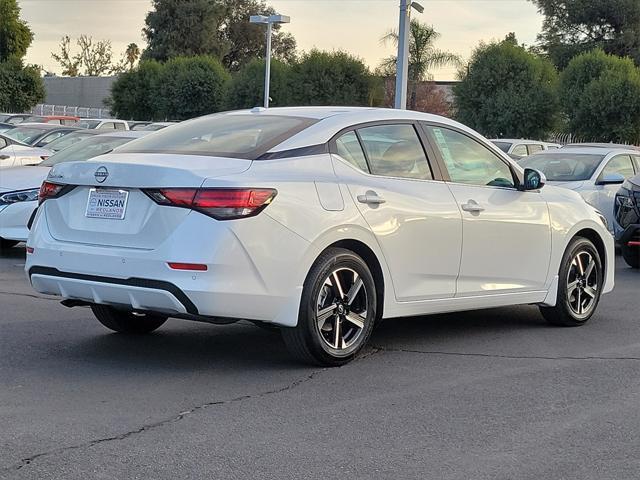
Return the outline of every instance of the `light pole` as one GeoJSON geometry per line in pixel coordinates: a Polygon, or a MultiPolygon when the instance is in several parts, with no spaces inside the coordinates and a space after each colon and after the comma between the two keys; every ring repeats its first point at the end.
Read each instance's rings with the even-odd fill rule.
{"type": "Polygon", "coordinates": [[[261,24],[267,24],[266,41],[265,71],[264,94],[264,107],[269,108],[270,73],[271,53],[272,28],[274,24],[279,24],[290,23],[290,17],[285,15],[276,14],[271,16],[255,15],[250,16],[250,23],[261,24]]]}
{"type": "Polygon", "coordinates": [[[406,109],[407,99],[407,90],[409,54],[409,38],[410,24],[411,8],[415,9],[421,14],[424,10],[423,6],[416,2],[408,0],[400,0],[400,15],[398,35],[398,44],[397,65],[396,78],[395,109],[406,109]]]}

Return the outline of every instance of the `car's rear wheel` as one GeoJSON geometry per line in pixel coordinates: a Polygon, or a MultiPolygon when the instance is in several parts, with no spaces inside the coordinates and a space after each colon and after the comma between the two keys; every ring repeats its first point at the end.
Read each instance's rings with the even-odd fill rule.
{"type": "Polygon", "coordinates": [[[359,256],[348,250],[336,248],[331,248],[322,254],[311,269],[304,284],[297,326],[292,328],[281,328],[282,336],[288,348],[294,356],[306,362],[324,366],[339,366],[352,360],[367,342],[373,329],[376,318],[376,290],[374,281],[368,266],[359,256]]]}
{"type": "Polygon", "coordinates": [[[627,245],[621,245],[621,251],[623,258],[627,264],[631,267],[636,269],[640,268],[640,247],[631,247],[627,245]]]}
{"type": "Polygon", "coordinates": [[[580,326],[587,322],[593,315],[599,302],[604,281],[604,275],[601,258],[594,244],[586,238],[576,237],[569,245],[564,255],[559,274],[558,296],[555,307],[540,307],[541,312],[546,320],[553,325],[566,326],[580,326]]]}
{"type": "Polygon", "coordinates": [[[17,245],[20,241],[9,240],[1,238],[0,239],[0,251],[6,250],[12,248],[17,245]]]}
{"type": "Polygon", "coordinates": [[[106,327],[119,333],[136,334],[142,334],[149,333],[155,330],[165,323],[168,318],[164,316],[148,314],[142,314],[120,310],[112,307],[101,305],[92,305],[91,309],[98,321],[106,327]]]}

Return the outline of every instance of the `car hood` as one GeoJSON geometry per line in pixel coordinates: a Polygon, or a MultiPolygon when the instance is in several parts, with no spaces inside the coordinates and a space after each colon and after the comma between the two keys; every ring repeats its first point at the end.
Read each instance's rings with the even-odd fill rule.
{"type": "Polygon", "coordinates": [[[547,184],[553,186],[565,188],[572,190],[579,190],[583,187],[585,182],[583,181],[571,181],[567,182],[563,181],[548,181],[547,184]]]}
{"type": "Polygon", "coordinates": [[[0,171],[0,190],[8,191],[23,190],[40,187],[40,186],[47,176],[50,170],[50,167],[28,166],[9,168],[0,171]]]}

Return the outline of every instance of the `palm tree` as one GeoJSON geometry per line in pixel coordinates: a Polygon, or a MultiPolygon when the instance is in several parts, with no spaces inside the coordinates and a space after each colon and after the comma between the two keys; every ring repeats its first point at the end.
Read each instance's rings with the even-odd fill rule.
{"type": "MultiPolygon", "coordinates": [[[[415,93],[415,87],[418,82],[432,79],[431,70],[449,65],[458,66],[462,63],[461,58],[455,54],[434,48],[434,43],[441,35],[431,26],[415,20],[411,20],[409,34],[409,56],[408,75],[410,94],[410,108],[414,107],[416,102],[415,93]]],[[[382,60],[379,70],[384,76],[395,76],[397,57],[393,55],[382,60]]],[[[397,31],[392,30],[381,38],[381,43],[386,44],[390,42],[397,47],[399,38],[397,31]]]]}

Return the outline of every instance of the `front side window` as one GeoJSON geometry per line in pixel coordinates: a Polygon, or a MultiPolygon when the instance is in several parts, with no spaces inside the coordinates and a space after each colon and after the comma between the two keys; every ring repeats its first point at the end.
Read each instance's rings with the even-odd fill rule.
{"type": "Polygon", "coordinates": [[[543,151],[543,146],[539,144],[529,144],[528,147],[528,152],[529,154],[533,154],[538,152],[543,151]]]}
{"type": "Polygon", "coordinates": [[[345,160],[357,168],[368,173],[368,168],[363,150],[355,132],[351,131],[343,135],[336,140],[336,146],[337,154],[345,160]]]}
{"type": "Polygon", "coordinates": [[[317,121],[313,119],[281,115],[255,114],[217,114],[179,123],[167,129],[163,129],[132,142],[119,150],[120,152],[135,153],[167,153],[200,155],[250,159],[256,158],[317,121]]]}
{"type": "Polygon", "coordinates": [[[629,178],[634,176],[634,170],[631,158],[629,155],[620,155],[611,159],[603,170],[602,174],[603,176],[613,174],[617,174],[621,175],[625,178],[629,178]]]}
{"type": "Polygon", "coordinates": [[[514,187],[515,185],[512,172],[507,164],[490,150],[469,136],[447,128],[437,126],[425,125],[426,129],[431,133],[435,141],[435,145],[439,151],[447,169],[452,182],[474,185],[485,186],[514,187]]]}
{"type": "Polygon", "coordinates": [[[99,129],[111,130],[115,129],[114,123],[110,122],[106,122],[104,123],[97,128],[99,129]]]}
{"type": "Polygon", "coordinates": [[[362,128],[358,130],[368,160],[371,173],[377,175],[415,179],[433,179],[423,147],[413,125],[407,124],[399,125],[382,125],[362,128]]]}

